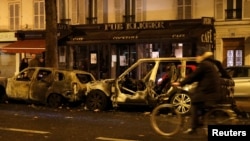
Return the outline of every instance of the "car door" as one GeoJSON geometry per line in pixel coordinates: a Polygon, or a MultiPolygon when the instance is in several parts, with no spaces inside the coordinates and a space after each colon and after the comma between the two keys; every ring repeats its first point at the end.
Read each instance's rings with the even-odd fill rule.
{"type": "Polygon", "coordinates": [[[28,68],[24,70],[20,72],[20,73],[13,77],[8,79],[7,87],[6,89],[6,93],[9,98],[25,100],[28,100],[29,96],[30,88],[33,78],[33,77],[35,70],[34,68],[28,68]]]}
{"type": "Polygon", "coordinates": [[[135,64],[131,67],[126,70],[125,72],[120,75],[116,81],[116,84],[117,88],[115,93],[117,94],[117,98],[116,102],[120,104],[126,103],[127,104],[140,104],[144,105],[147,104],[148,98],[148,92],[151,87],[154,86],[152,83],[155,83],[157,70],[159,66],[159,62],[155,63],[154,61],[151,61],[147,62],[142,62],[135,64]],[[137,74],[138,75],[133,75],[133,74],[137,74]]]}
{"type": "Polygon", "coordinates": [[[38,72],[35,76],[32,85],[31,83],[30,95],[30,99],[34,101],[43,102],[41,103],[45,102],[46,96],[46,94],[50,86],[51,86],[53,74],[52,75],[52,70],[48,69],[40,68],[38,72]]]}
{"type": "Polygon", "coordinates": [[[243,68],[239,68],[235,69],[235,71],[233,75],[234,83],[235,81],[235,86],[234,97],[237,98],[241,98],[250,97],[250,93],[249,89],[250,83],[250,68],[246,68],[242,67],[243,68]]]}

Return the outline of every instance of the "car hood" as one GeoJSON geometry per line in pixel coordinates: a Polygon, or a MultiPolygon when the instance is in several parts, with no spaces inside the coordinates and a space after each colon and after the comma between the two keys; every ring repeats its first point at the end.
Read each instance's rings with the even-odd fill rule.
{"type": "Polygon", "coordinates": [[[114,84],[115,83],[115,79],[99,79],[101,80],[92,81],[86,84],[87,88],[86,94],[87,93],[94,89],[97,89],[108,92],[112,89],[111,88],[114,84]]]}

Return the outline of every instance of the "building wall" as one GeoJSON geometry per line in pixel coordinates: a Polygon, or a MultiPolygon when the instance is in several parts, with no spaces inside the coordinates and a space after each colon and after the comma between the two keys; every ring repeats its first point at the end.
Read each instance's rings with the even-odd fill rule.
{"type": "Polygon", "coordinates": [[[176,9],[176,4],[174,0],[147,0],[145,4],[145,12],[144,10],[146,16],[145,19],[146,21],[157,20],[169,20],[176,19],[176,14],[177,16],[176,9]]]}
{"type": "Polygon", "coordinates": [[[214,1],[212,0],[194,0],[193,3],[193,18],[209,17],[214,17],[214,1]]]}
{"type": "MultiPolygon", "coordinates": [[[[196,19],[203,17],[215,17],[216,39],[216,43],[215,58],[221,61],[223,60],[222,56],[223,52],[223,45],[222,38],[245,38],[245,64],[250,65],[250,31],[250,14],[250,5],[248,1],[242,0],[243,4],[243,17],[241,20],[231,21],[225,20],[225,14],[226,4],[227,0],[192,0],[192,18],[196,19]],[[220,6],[222,7],[220,10],[216,9],[220,6]]],[[[177,20],[177,0],[136,0],[136,17],[137,15],[136,21],[168,20],[177,20]]],[[[9,31],[9,8],[8,4],[11,2],[17,2],[21,4],[20,13],[20,29],[26,30],[33,30],[34,24],[33,4],[34,0],[0,0],[0,31],[9,31]]],[[[122,22],[124,14],[124,0],[97,0],[97,7],[100,7],[97,12],[98,23],[109,23],[122,22]]],[[[74,24],[86,24],[86,17],[88,17],[88,0],[79,0],[79,7],[78,20],[73,20],[69,23],[74,24]]],[[[65,19],[76,19],[76,7],[73,6],[77,0],[65,0],[66,5],[65,14],[65,19]]],[[[14,63],[16,61],[7,61],[11,58],[5,57],[7,60],[6,62],[14,63]]],[[[58,2],[62,2],[64,0],[58,0],[58,2]]],[[[58,23],[60,20],[58,18],[58,23]]],[[[60,15],[57,17],[61,17],[60,15]]]]}
{"type": "MultiPolygon", "coordinates": [[[[136,14],[140,14],[140,19],[138,19],[142,21],[163,20],[177,20],[177,5],[176,0],[137,0],[136,4],[137,6],[137,10],[136,14]]],[[[0,30],[8,30],[9,26],[8,3],[11,2],[19,2],[21,5],[20,12],[20,19],[21,23],[20,28],[23,29],[33,29],[34,23],[33,4],[34,0],[11,0],[13,1],[5,0],[1,0],[0,8],[0,30]]],[[[97,12],[98,19],[98,23],[103,23],[110,22],[108,23],[121,22],[116,18],[117,14],[122,18],[124,15],[124,0],[97,0],[97,7],[101,7],[97,12]]],[[[213,0],[193,0],[192,6],[193,6],[192,12],[193,18],[210,17],[214,17],[214,5],[213,0]]],[[[66,1],[65,12],[64,12],[67,19],[74,19],[75,9],[73,2],[77,0],[66,1]]],[[[79,8],[80,12],[79,18],[85,19],[88,15],[88,9],[86,8],[88,4],[88,0],[80,0],[79,4],[80,4],[79,8]]],[[[58,2],[62,2],[62,0],[58,0],[58,2]]],[[[86,20],[80,20],[83,21],[86,23],[86,20]]],[[[63,16],[58,15],[59,18],[63,16]]],[[[78,23],[71,23],[74,24],[80,24],[78,23]]],[[[60,19],[57,20],[60,22],[60,19]]],[[[60,13],[62,12],[57,12],[60,13]]],[[[85,23],[80,23],[83,24],[85,23]]]]}
{"type": "Polygon", "coordinates": [[[214,8],[215,12],[215,18],[216,38],[216,44],[215,57],[219,60],[223,61],[223,54],[225,50],[223,44],[223,39],[232,38],[243,38],[245,39],[244,48],[244,61],[245,65],[250,65],[250,40],[249,42],[250,34],[250,17],[248,13],[250,13],[250,2],[243,0],[242,1],[242,18],[240,19],[226,19],[226,14],[225,10],[227,9],[227,0],[215,0],[215,4],[214,8]]]}
{"type": "Polygon", "coordinates": [[[21,25],[20,29],[28,29],[26,30],[34,29],[34,13],[33,15],[34,11],[33,13],[34,10],[33,5],[34,5],[32,0],[28,0],[31,2],[26,2],[22,1],[21,6],[21,17],[20,22],[21,20],[21,25]]]}
{"type": "Polygon", "coordinates": [[[250,43],[249,39],[250,37],[250,21],[243,21],[239,22],[235,21],[236,22],[216,22],[216,26],[215,24],[216,30],[216,58],[220,60],[223,60],[223,40],[221,39],[226,38],[245,38],[245,59],[245,64],[250,64],[250,43]]]}
{"type": "Polygon", "coordinates": [[[1,53],[0,56],[0,63],[1,69],[0,67],[1,74],[0,72],[0,77],[2,76],[9,77],[13,76],[16,71],[16,55],[14,54],[5,54],[1,53]]]}
{"type": "Polygon", "coordinates": [[[8,30],[9,28],[8,20],[7,20],[9,16],[8,15],[8,11],[7,13],[8,9],[8,4],[7,0],[2,0],[0,3],[0,12],[1,10],[0,15],[0,31],[3,30],[8,30]]]}

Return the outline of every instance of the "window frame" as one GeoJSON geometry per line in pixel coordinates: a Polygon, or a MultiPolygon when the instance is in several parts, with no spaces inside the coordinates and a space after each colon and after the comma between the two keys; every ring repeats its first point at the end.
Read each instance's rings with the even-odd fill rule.
{"type": "Polygon", "coordinates": [[[177,19],[192,19],[193,14],[192,13],[192,7],[193,7],[192,5],[193,1],[191,0],[178,0],[177,3],[177,19]]]}
{"type": "Polygon", "coordinates": [[[34,3],[34,29],[45,29],[45,4],[44,0],[35,0],[34,3]]]}
{"type": "Polygon", "coordinates": [[[20,28],[21,19],[20,17],[21,13],[21,9],[20,2],[11,2],[8,4],[9,16],[9,29],[12,30],[19,30],[20,28]]]}

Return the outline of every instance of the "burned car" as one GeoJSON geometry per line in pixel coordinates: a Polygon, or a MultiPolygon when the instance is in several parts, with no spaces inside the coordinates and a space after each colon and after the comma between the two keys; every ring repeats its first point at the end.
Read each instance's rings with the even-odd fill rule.
{"type": "Polygon", "coordinates": [[[1,93],[1,101],[3,101],[3,98],[12,99],[31,102],[38,103],[46,104],[51,107],[58,107],[67,102],[78,102],[82,101],[84,95],[86,90],[86,83],[90,82],[95,80],[94,76],[88,72],[77,70],[61,70],[52,68],[44,67],[28,67],[16,75],[12,77],[7,79],[6,86],[0,85],[1,93]]]}
{"type": "Polygon", "coordinates": [[[87,84],[86,99],[86,107],[90,110],[96,110],[94,109],[105,110],[110,107],[115,107],[123,105],[142,105],[149,106],[153,107],[162,102],[162,101],[172,103],[176,105],[176,109],[181,113],[187,113],[191,106],[191,100],[188,94],[188,90],[192,89],[196,85],[193,84],[183,89],[187,90],[182,92],[175,90],[170,86],[171,82],[176,81],[183,78],[188,74],[185,73],[190,73],[193,71],[193,67],[197,65],[194,57],[188,57],[186,58],[151,58],[139,59],[138,61],[128,68],[120,75],[115,79],[109,79],[93,81],[87,84]]]}

